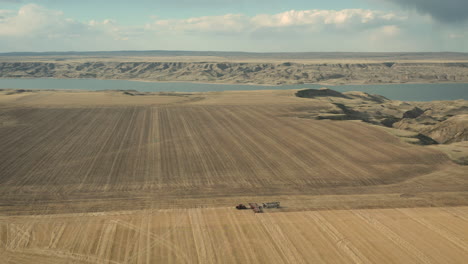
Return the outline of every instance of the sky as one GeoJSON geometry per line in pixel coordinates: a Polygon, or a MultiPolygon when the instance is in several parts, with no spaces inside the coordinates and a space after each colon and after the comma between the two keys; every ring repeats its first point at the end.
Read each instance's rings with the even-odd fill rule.
{"type": "Polygon", "coordinates": [[[37,51],[97,51],[120,50],[186,50],[272,52],[332,52],[336,51],[349,52],[434,52],[447,51],[468,52],[468,0],[288,0],[92,0],[0,0],[0,52],[37,51]]]}

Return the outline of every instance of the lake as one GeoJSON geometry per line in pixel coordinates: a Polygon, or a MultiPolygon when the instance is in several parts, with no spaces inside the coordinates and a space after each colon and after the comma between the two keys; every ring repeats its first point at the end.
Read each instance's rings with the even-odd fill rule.
{"type": "Polygon", "coordinates": [[[351,91],[361,91],[372,94],[379,94],[393,100],[412,101],[422,101],[468,99],[468,84],[464,83],[414,84],[396,84],[374,85],[343,85],[333,86],[317,84],[284,85],[280,86],[248,85],[224,84],[208,84],[181,82],[144,82],[121,80],[76,79],[47,79],[0,79],[0,89],[69,89],[92,90],[135,90],[143,92],[200,92],[219,91],[242,90],[280,90],[287,89],[318,88],[325,87],[342,92],[351,91]]]}

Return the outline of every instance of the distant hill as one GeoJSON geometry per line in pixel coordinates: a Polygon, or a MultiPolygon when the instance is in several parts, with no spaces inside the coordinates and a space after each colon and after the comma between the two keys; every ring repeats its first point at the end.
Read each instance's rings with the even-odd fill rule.
{"type": "Polygon", "coordinates": [[[211,51],[179,51],[157,50],[138,51],[130,50],[128,51],[89,51],[79,52],[75,51],[63,52],[20,52],[0,53],[0,56],[22,57],[27,56],[82,56],[105,57],[133,57],[137,56],[148,57],[156,57],[193,56],[205,56],[228,57],[253,58],[288,59],[360,59],[366,58],[368,59],[391,60],[422,60],[439,59],[462,60],[468,60],[468,53],[448,52],[404,52],[400,53],[392,52],[283,52],[271,53],[243,52],[211,51]]]}

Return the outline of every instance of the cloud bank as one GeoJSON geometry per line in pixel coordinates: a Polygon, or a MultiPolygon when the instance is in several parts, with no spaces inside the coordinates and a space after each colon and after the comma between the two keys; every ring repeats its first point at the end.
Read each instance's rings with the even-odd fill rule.
{"type": "Polygon", "coordinates": [[[346,9],[341,11],[329,10],[307,10],[299,11],[293,10],[272,15],[262,14],[251,17],[239,14],[229,14],[222,16],[210,16],[193,18],[178,20],[157,20],[153,23],[147,25],[147,29],[158,30],[167,30],[193,32],[250,32],[267,28],[271,28],[282,29],[287,28],[292,29],[297,28],[302,30],[319,31],[326,29],[333,30],[347,30],[352,31],[367,28],[375,28],[389,25],[398,24],[407,19],[390,12],[356,9],[346,9]]]}
{"type": "Polygon", "coordinates": [[[431,25],[407,26],[416,19],[393,12],[359,9],[329,10],[291,10],[275,14],[260,14],[252,16],[241,14],[227,14],[219,16],[207,16],[182,19],[166,19],[148,18],[147,24],[136,26],[125,26],[111,19],[101,20],[79,21],[68,18],[62,11],[47,9],[37,4],[27,4],[16,10],[0,10],[0,52],[19,51],[45,51],[88,50],[157,49],[251,51],[269,52],[280,51],[430,51],[449,50],[468,51],[467,47],[458,43],[464,43],[467,37],[463,30],[437,32],[437,38],[450,41],[427,42],[427,29],[434,35],[431,25]]]}
{"type": "Polygon", "coordinates": [[[56,34],[63,35],[69,35],[82,30],[83,25],[72,20],[63,17],[63,13],[59,11],[49,10],[33,4],[26,5],[19,9],[17,13],[7,10],[0,10],[0,15],[3,14],[2,18],[0,21],[0,36],[21,36],[40,35],[44,35],[49,37],[56,34]]]}

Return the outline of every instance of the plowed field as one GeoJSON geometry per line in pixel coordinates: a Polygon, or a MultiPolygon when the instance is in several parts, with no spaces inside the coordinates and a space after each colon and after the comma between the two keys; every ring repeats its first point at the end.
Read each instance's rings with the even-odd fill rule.
{"type": "Polygon", "coordinates": [[[467,169],[450,161],[446,155],[434,149],[408,144],[377,127],[354,121],[321,121],[294,117],[298,108],[327,106],[292,96],[291,92],[265,92],[217,93],[144,97],[139,98],[105,92],[83,95],[77,92],[40,92],[0,96],[0,263],[255,263],[461,263],[468,258],[468,214],[467,169]],[[256,215],[250,210],[237,211],[232,207],[238,203],[275,201],[281,201],[283,208],[256,215]],[[423,208],[436,205],[437,209],[423,208]]]}
{"type": "Polygon", "coordinates": [[[177,209],[99,214],[95,215],[89,214],[0,218],[0,251],[3,263],[208,263],[464,263],[468,257],[468,207],[452,207],[448,208],[429,208],[314,211],[254,214],[250,211],[236,211],[230,208],[177,209]]]}

